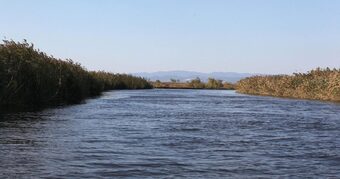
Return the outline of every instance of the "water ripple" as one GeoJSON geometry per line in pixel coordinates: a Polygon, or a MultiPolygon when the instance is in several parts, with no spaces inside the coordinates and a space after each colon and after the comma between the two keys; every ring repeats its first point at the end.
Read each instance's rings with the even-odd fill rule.
{"type": "Polygon", "coordinates": [[[139,178],[296,178],[340,178],[340,105],[335,103],[243,95],[232,91],[196,90],[138,90],[134,91],[114,91],[105,93],[102,97],[88,100],[85,104],[49,109],[43,111],[0,114],[0,178],[112,178],[116,177],[139,178]]]}

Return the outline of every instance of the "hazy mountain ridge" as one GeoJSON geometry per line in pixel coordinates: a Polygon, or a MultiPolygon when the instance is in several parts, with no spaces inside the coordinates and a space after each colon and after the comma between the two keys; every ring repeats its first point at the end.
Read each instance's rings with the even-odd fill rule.
{"type": "Polygon", "coordinates": [[[215,72],[207,73],[191,71],[160,71],[158,72],[147,72],[133,73],[133,75],[143,77],[149,80],[155,81],[156,80],[165,81],[163,82],[170,81],[170,79],[173,79],[179,80],[182,82],[188,81],[197,77],[198,77],[202,80],[207,82],[208,78],[213,78],[229,82],[236,82],[243,78],[252,76],[257,74],[246,73],[228,72],[215,72]]]}

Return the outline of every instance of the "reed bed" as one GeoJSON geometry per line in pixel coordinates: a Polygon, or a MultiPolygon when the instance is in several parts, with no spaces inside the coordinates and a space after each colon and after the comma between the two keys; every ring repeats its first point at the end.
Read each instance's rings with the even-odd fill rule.
{"type": "Polygon", "coordinates": [[[48,105],[67,104],[79,103],[87,97],[99,95],[103,91],[117,89],[143,89],[152,87],[145,79],[124,74],[114,74],[101,71],[97,72],[87,70],[78,63],[76,63],[69,59],[65,60],[58,59],[34,48],[34,45],[27,43],[27,41],[20,42],[8,41],[4,40],[0,47],[0,105],[2,108],[9,107],[39,107],[48,105]]]}
{"type": "Polygon", "coordinates": [[[264,95],[282,97],[286,97],[308,99],[335,101],[340,102],[340,69],[334,69],[326,68],[324,69],[318,68],[305,73],[295,73],[292,75],[278,75],[258,76],[250,77],[240,80],[237,84],[237,91],[241,93],[251,94],[258,95],[264,95]]]}

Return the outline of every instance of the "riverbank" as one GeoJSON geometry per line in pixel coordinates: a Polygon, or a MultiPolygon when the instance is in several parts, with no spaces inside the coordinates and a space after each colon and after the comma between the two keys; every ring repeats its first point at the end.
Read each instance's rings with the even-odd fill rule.
{"type": "Polygon", "coordinates": [[[33,44],[29,44],[25,41],[21,43],[12,41],[3,41],[3,44],[0,44],[0,104],[1,108],[31,108],[63,104],[71,104],[78,103],[88,97],[100,95],[102,91],[117,89],[145,89],[152,88],[152,85],[142,78],[124,74],[116,74],[99,71],[88,71],[78,63],[76,63],[69,59],[65,60],[58,59],[34,48],[33,44]]]}
{"type": "Polygon", "coordinates": [[[270,96],[281,97],[295,98],[304,99],[321,100],[328,101],[340,102],[340,69],[321,69],[319,68],[306,73],[296,73],[292,75],[278,75],[258,76],[250,77],[240,80],[237,84],[237,92],[247,94],[270,96]]]}
{"type": "Polygon", "coordinates": [[[226,83],[222,83],[222,81],[210,78],[208,82],[206,83],[202,82],[198,79],[195,79],[189,82],[159,82],[161,81],[151,82],[151,84],[152,84],[154,88],[167,89],[211,89],[230,90],[235,90],[235,86],[234,84],[225,82],[226,83]]]}

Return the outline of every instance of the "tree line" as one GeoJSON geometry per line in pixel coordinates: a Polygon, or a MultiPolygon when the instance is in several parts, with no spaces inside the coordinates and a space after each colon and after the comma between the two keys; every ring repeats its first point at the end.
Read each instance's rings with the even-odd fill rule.
{"type": "Polygon", "coordinates": [[[318,68],[305,73],[295,73],[292,75],[280,75],[258,76],[250,77],[240,80],[237,84],[237,91],[241,93],[260,95],[265,95],[283,97],[287,97],[309,99],[323,100],[336,101],[340,101],[340,69],[334,69],[326,68],[324,69],[318,68]]]}
{"type": "Polygon", "coordinates": [[[49,105],[78,103],[87,97],[99,95],[102,91],[116,89],[139,89],[152,88],[148,81],[142,78],[124,74],[116,74],[99,71],[88,71],[78,63],[76,63],[69,59],[65,60],[58,59],[48,55],[40,50],[35,49],[33,44],[29,44],[26,40],[19,42],[4,40],[0,47],[0,107],[39,107],[49,105]]]}
{"type": "Polygon", "coordinates": [[[200,80],[200,78],[196,77],[198,78],[193,79],[189,82],[188,83],[190,87],[198,89],[227,89],[231,90],[235,89],[235,88],[234,84],[228,82],[224,82],[221,80],[216,79],[212,78],[208,78],[208,81],[206,83],[200,80]]]}
{"type": "Polygon", "coordinates": [[[157,81],[153,82],[153,86],[156,88],[166,88],[185,89],[224,89],[231,90],[235,89],[235,85],[231,83],[225,82],[224,82],[221,80],[216,79],[212,78],[208,78],[208,82],[204,82],[198,77],[186,82],[180,82],[180,80],[172,79],[169,80],[172,82],[162,82],[159,80],[155,80],[157,81]]]}

